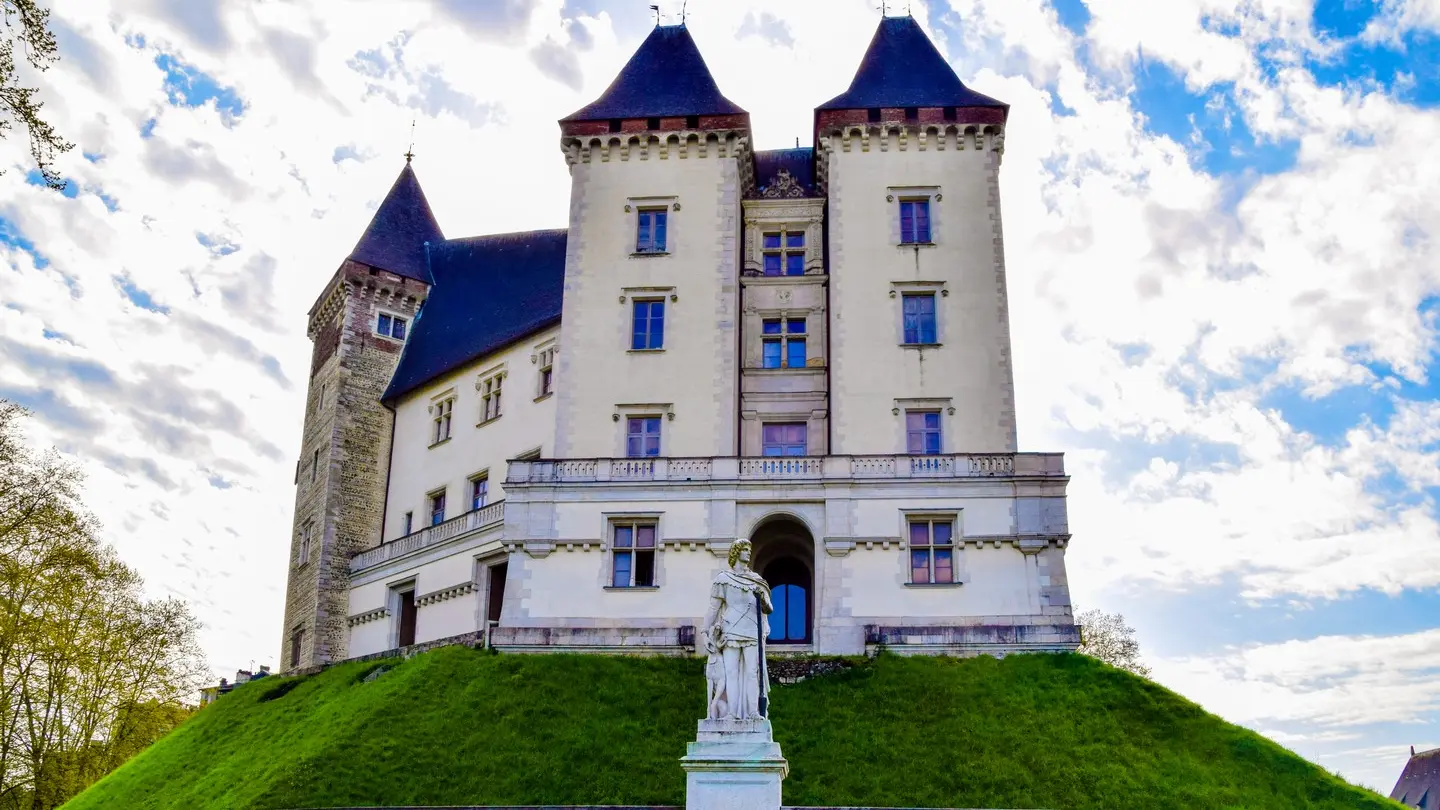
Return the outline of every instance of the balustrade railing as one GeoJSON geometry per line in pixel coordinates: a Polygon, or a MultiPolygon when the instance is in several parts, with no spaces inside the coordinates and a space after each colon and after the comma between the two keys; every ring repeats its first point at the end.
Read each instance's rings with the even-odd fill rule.
{"type": "Polygon", "coordinates": [[[1018,453],[1012,454],[877,455],[867,456],[648,458],[512,461],[508,467],[507,485],[602,482],[693,481],[724,480],[764,481],[769,480],[920,479],[972,478],[1021,476],[1064,476],[1063,453],[1018,453]]]}
{"type": "Polygon", "coordinates": [[[359,553],[351,558],[350,567],[353,573],[472,531],[503,523],[504,515],[504,501],[499,501],[470,511],[359,553]]]}

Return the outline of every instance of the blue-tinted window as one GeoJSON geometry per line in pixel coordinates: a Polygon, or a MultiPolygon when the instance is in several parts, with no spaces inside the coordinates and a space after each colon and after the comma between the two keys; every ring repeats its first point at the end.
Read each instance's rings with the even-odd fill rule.
{"type": "Polygon", "coordinates": [[[795,275],[805,275],[805,235],[804,231],[792,232],[768,232],[762,235],[763,262],[762,267],[765,276],[795,275]]]}
{"type": "Polygon", "coordinates": [[[655,525],[637,524],[615,525],[612,546],[612,587],[654,587],[654,560],[656,529],[655,525]]]}
{"type": "Polygon", "coordinates": [[[781,368],[781,345],[782,341],[778,339],[767,339],[762,342],[762,368],[781,368]]]}
{"type": "Polygon", "coordinates": [[[911,454],[938,454],[942,452],[942,445],[940,415],[939,411],[911,411],[906,414],[907,451],[911,454]]]}
{"type": "Polygon", "coordinates": [[[639,417],[629,419],[627,425],[627,456],[634,458],[656,456],[660,455],[660,441],[661,419],[657,417],[639,417]]]}
{"type": "Polygon", "coordinates": [[[929,200],[902,200],[900,203],[901,243],[927,243],[931,242],[930,231],[929,200]]]}
{"type": "Polygon", "coordinates": [[[764,424],[762,432],[762,454],[766,456],[805,456],[807,451],[807,424],[802,423],[776,423],[764,424]]]}
{"type": "Polygon", "coordinates": [[[445,493],[441,492],[432,496],[430,504],[431,516],[431,525],[437,525],[445,520],[446,498],[445,493]]]}
{"type": "Polygon", "coordinates": [[[954,582],[953,539],[953,524],[947,520],[913,520],[909,526],[910,534],[909,541],[912,575],[912,582],[918,584],[945,584],[954,582]]]}
{"type": "Polygon", "coordinates": [[[903,296],[903,342],[907,344],[931,344],[937,342],[935,299],[934,294],[907,294],[903,296]]]}
{"type": "Polygon", "coordinates": [[[803,337],[797,338],[792,337],[786,341],[786,366],[790,368],[802,368],[806,367],[807,355],[806,341],[803,337]]]}
{"type": "Polygon", "coordinates": [[[666,244],[667,211],[661,207],[651,209],[640,209],[638,213],[636,252],[644,253],[651,252],[666,252],[666,244]]]}
{"type": "Polygon", "coordinates": [[[653,350],[663,348],[664,320],[664,302],[656,300],[634,301],[633,311],[632,350],[653,350]]]}

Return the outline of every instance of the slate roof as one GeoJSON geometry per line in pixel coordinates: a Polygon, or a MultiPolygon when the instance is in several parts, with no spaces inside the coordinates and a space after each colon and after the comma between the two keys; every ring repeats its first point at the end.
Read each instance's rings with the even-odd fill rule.
{"type": "Polygon", "coordinates": [[[914,18],[908,17],[884,17],[873,37],[848,90],[816,108],[822,110],[891,107],[993,107],[1007,109],[1010,105],[966,88],[914,18]]]}
{"type": "Polygon", "coordinates": [[[799,195],[785,193],[780,196],[796,196],[813,197],[818,196],[814,189],[814,149],[809,147],[800,148],[758,151],[754,153],[755,177],[757,196],[766,196],[765,191],[775,186],[775,180],[781,170],[788,171],[795,184],[803,193],[799,195]]]}
{"type": "Polygon", "coordinates": [[[1433,810],[1440,807],[1440,747],[1412,755],[1389,797],[1408,806],[1433,810]]]}
{"type": "Polygon", "coordinates": [[[430,208],[413,169],[408,161],[377,210],[369,225],[350,254],[349,259],[406,277],[430,283],[425,261],[424,242],[440,243],[444,238],[430,208]]]}
{"type": "Polygon", "coordinates": [[[598,99],[562,120],[566,122],[606,119],[672,116],[739,114],[747,112],[722,95],[689,32],[683,24],[676,26],[657,26],[643,42],[612,83],[598,99]]]}
{"type": "Polygon", "coordinates": [[[483,236],[445,241],[431,246],[429,264],[434,286],[414,320],[406,345],[382,402],[389,404],[431,380],[525,336],[559,322],[561,314],[567,230],[561,229],[483,236]]]}

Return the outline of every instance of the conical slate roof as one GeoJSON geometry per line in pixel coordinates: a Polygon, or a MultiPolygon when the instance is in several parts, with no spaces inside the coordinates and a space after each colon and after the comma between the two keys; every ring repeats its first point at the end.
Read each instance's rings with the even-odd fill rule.
{"type": "Polygon", "coordinates": [[[992,107],[1006,109],[1010,105],[966,88],[917,22],[909,16],[885,18],[881,21],[848,90],[816,109],[823,110],[890,107],[992,107]]]}
{"type": "Polygon", "coordinates": [[[684,24],[676,26],[656,26],[606,90],[595,101],[562,120],[566,122],[607,119],[673,116],[742,114],[747,112],[723,96],[684,24]]]}
{"type": "Polygon", "coordinates": [[[430,283],[431,279],[427,267],[424,245],[427,241],[437,244],[444,239],[413,169],[408,161],[349,256],[352,260],[410,278],[430,283]]]}

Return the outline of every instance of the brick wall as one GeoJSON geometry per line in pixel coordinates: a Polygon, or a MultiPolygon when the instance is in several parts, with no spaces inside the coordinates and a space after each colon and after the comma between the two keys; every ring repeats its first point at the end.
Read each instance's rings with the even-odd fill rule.
{"type": "Polygon", "coordinates": [[[348,562],[354,553],[379,544],[392,428],[391,412],[378,402],[397,364],[402,345],[374,333],[378,308],[412,319],[429,286],[348,260],[336,272],[310,314],[309,334],[314,345],[302,443],[296,478],[296,495],[279,670],[292,671],[292,640],[298,632],[301,638],[299,668],[345,659],[348,636],[348,562]],[[305,526],[311,526],[311,554],[304,566],[298,563],[305,526]]]}

